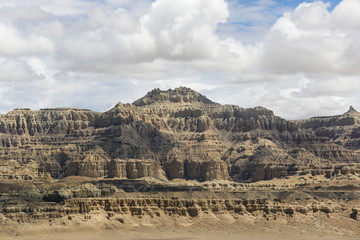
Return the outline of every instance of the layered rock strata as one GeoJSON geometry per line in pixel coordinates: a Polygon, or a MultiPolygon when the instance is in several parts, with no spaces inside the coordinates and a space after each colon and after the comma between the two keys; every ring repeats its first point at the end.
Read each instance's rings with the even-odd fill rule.
{"type": "MultiPolygon", "coordinates": [[[[118,218],[123,218],[126,216],[140,216],[147,215],[153,217],[162,217],[163,215],[188,217],[192,218],[209,214],[221,215],[225,214],[229,214],[233,216],[240,215],[247,215],[262,216],[266,218],[273,218],[280,215],[291,216],[298,214],[303,215],[312,215],[318,213],[327,214],[342,214],[348,210],[340,205],[333,198],[333,193],[328,193],[329,199],[322,197],[315,197],[310,194],[282,191],[284,192],[259,192],[257,195],[264,197],[250,198],[251,194],[245,192],[241,193],[234,193],[223,198],[221,194],[215,195],[213,193],[211,198],[206,198],[206,193],[198,196],[202,196],[205,198],[180,198],[187,194],[181,193],[173,197],[145,197],[147,196],[133,198],[131,194],[121,198],[117,197],[103,198],[76,198],[62,201],[58,204],[42,202],[36,204],[29,202],[21,202],[13,200],[0,201],[0,208],[4,218],[2,221],[9,220],[21,222],[29,222],[37,220],[60,218],[70,218],[75,215],[82,214],[91,217],[91,214],[103,214],[107,215],[109,219],[113,217],[118,218]]],[[[348,218],[358,219],[358,208],[354,208],[348,218]]],[[[349,196],[342,196],[345,199],[349,196]]]]}
{"type": "Polygon", "coordinates": [[[188,88],[181,87],[173,90],[163,91],[156,89],[150,92],[132,104],[118,104],[113,108],[103,113],[94,112],[89,110],[70,108],[44,109],[37,111],[26,109],[16,109],[4,115],[0,115],[0,178],[36,179],[61,178],[69,176],[84,176],[96,178],[110,177],[135,179],[145,177],[169,179],[179,178],[203,180],[222,179],[240,181],[255,181],[310,173],[314,175],[324,175],[330,178],[342,174],[359,174],[360,130],[360,114],[353,108],[343,115],[328,117],[318,117],[305,120],[289,121],[277,116],[270,110],[260,107],[246,109],[232,105],[221,105],[188,88]],[[22,168],[32,169],[25,173],[22,168]]]}

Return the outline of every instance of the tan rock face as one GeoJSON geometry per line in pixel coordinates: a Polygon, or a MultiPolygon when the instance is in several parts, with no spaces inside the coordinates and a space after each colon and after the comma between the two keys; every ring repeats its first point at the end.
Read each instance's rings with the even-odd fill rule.
{"type": "Polygon", "coordinates": [[[126,178],[133,179],[145,177],[149,177],[160,178],[162,174],[161,170],[161,166],[155,160],[135,159],[113,159],[109,164],[109,170],[108,177],[115,178],[126,178]]]}
{"type": "Polygon", "coordinates": [[[297,174],[311,173],[315,175],[321,174],[330,177],[339,174],[358,174],[358,169],[360,142],[360,115],[353,107],[346,114],[330,117],[319,117],[298,121],[289,121],[274,115],[272,111],[261,107],[246,109],[231,105],[221,105],[213,102],[202,95],[188,88],[181,87],[174,90],[162,91],[157,88],[132,104],[118,104],[107,112],[99,113],[88,110],[70,108],[44,109],[37,111],[26,109],[17,109],[0,116],[0,150],[1,178],[15,177],[34,179],[46,177],[50,174],[54,179],[68,176],[109,177],[127,178],[156,177],[179,178],[205,180],[218,179],[232,179],[238,181],[254,181],[297,174]],[[17,169],[32,165],[31,170],[27,174],[31,177],[27,177],[17,169]]]}
{"type": "MultiPolygon", "coordinates": [[[[244,199],[230,198],[226,199],[218,197],[214,199],[205,198],[201,199],[161,198],[134,198],[128,197],[126,198],[78,198],[65,200],[59,205],[49,205],[45,203],[37,207],[38,211],[35,211],[29,206],[21,202],[16,202],[6,205],[0,203],[0,208],[6,218],[20,222],[29,222],[34,219],[50,219],[61,218],[68,215],[81,214],[90,214],[101,211],[105,211],[109,217],[117,216],[136,216],[149,215],[155,217],[159,217],[163,215],[175,216],[196,217],[209,214],[221,215],[228,214],[233,216],[240,215],[247,215],[273,217],[284,215],[294,216],[295,215],[312,215],[317,213],[324,214],[335,214],[335,209],[341,209],[335,202],[329,202],[325,203],[313,199],[309,200],[305,200],[289,203],[285,203],[276,199],[259,198],[249,199],[244,199]]],[[[358,220],[358,209],[354,208],[351,217],[358,220]]]]}

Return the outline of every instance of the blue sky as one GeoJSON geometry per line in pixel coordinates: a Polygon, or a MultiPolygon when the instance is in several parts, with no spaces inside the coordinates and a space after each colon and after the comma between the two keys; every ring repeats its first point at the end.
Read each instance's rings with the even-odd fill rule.
{"type": "MultiPolygon", "coordinates": [[[[288,6],[292,8],[293,8],[297,7],[300,3],[305,2],[315,2],[313,1],[306,1],[290,0],[287,0],[283,1],[275,1],[282,5],[288,6]]],[[[327,3],[331,3],[330,10],[332,10],[337,4],[341,2],[340,0],[324,0],[323,2],[327,3]]],[[[252,1],[247,1],[250,2],[252,1]]]]}
{"type": "Polygon", "coordinates": [[[77,107],[105,111],[118,102],[132,102],[154,88],[166,89],[181,86],[188,86],[206,95],[212,100],[225,104],[236,104],[242,107],[263,106],[274,110],[275,114],[291,119],[296,119],[320,115],[330,115],[344,113],[351,104],[360,110],[360,98],[358,94],[360,87],[360,49],[358,42],[360,34],[360,0],[326,1],[285,1],[263,0],[250,1],[200,0],[137,0],[51,0],[0,0],[0,112],[5,113],[14,108],[27,107],[34,109],[54,107],[77,107]]]}
{"type": "MultiPolygon", "coordinates": [[[[307,3],[316,2],[314,1],[308,1],[290,0],[284,0],[282,1],[274,1],[276,2],[280,5],[289,6],[287,7],[295,8],[300,4],[304,2],[309,2],[307,3]]],[[[323,2],[327,3],[331,3],[330,10],[331,10],[340,2],[342,2],[339,0],[324,0],[323,2]]],[[[244,1],[236,1],[239,2],[245,2],[250,3],[254,1],[248,0],[244,1]]]]}
{"type": "MultiPolygon", "coordinates": [[[[284,12],[293,10],[303,2],[310,3],[316,1],[306,1],[290,0],[286,1],[264,0],[245,0],[241,1],[235,0],[228,0],[230,15],[227,22],[220,25],[218,31],[221,35],[224,32],[230,31],[230,35],[234,34],[234,32],[240,32],[239,37],[245,42],[251,41],[255,38],[257,40],[262,40],[265,34],[269,31],[271,26],[276,22],[276,20],[282,16],[284,12]]],[[[330,3],[329,10],[332,11],[335,6],[339,4],[340,0],[333,0],[331,1],[323,1],[326,3],[330,3]]]]}

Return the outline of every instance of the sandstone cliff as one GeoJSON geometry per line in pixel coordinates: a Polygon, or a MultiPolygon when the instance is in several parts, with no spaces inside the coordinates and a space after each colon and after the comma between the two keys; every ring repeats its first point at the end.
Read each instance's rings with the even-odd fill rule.
{"type": "Polygon", "coordinates": [[[0,116],[0,178],[37,179],[61,178],[69,176],[84,176],[96,178],[110,177],[132,179],[146,177],[169,179],[179,178],[203,180],[221,179],[241,181],[254,181],[303,174],[324,175],[329,178],[349,174],[359,174],[360,130],[360,113],[351,107],[346,114],[330,117],[317,117],[306,120],[289,121],[275,115],[271,110],[261,107],[247,109],[232,105],[221,105],[188,88],[182,87],[172,90],[162,91],[158,89],[153,90],[132,104],[119,103],[113,108],[103,113],[94,112],[89,110],[70,108],[44,109],[37,111],[26,109],[17,109],[0,116]]]}

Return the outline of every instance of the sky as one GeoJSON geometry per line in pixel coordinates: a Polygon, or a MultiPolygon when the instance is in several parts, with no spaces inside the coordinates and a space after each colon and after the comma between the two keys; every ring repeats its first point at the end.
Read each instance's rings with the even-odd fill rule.
{"type": "Polygon", "coordinates": [[[141,97],[154,88],[166,89],[187,86],[222,104],[233,104],[246,107],[262,106],[273,110],[276,115],[289,119],[300,119],[315,116],[342,114],[348,110],[350,105],[360,110],[360,0],[287,1],[265,0],[183,0],[179,1],[169,0],[31,0],[0,0],[0,113],[6,113],[15,108],[28,108],[35,109],[58,107],[73,107],[90,109],[96,111],[106,111],[119,102],[130,103],[141,97]]]}

